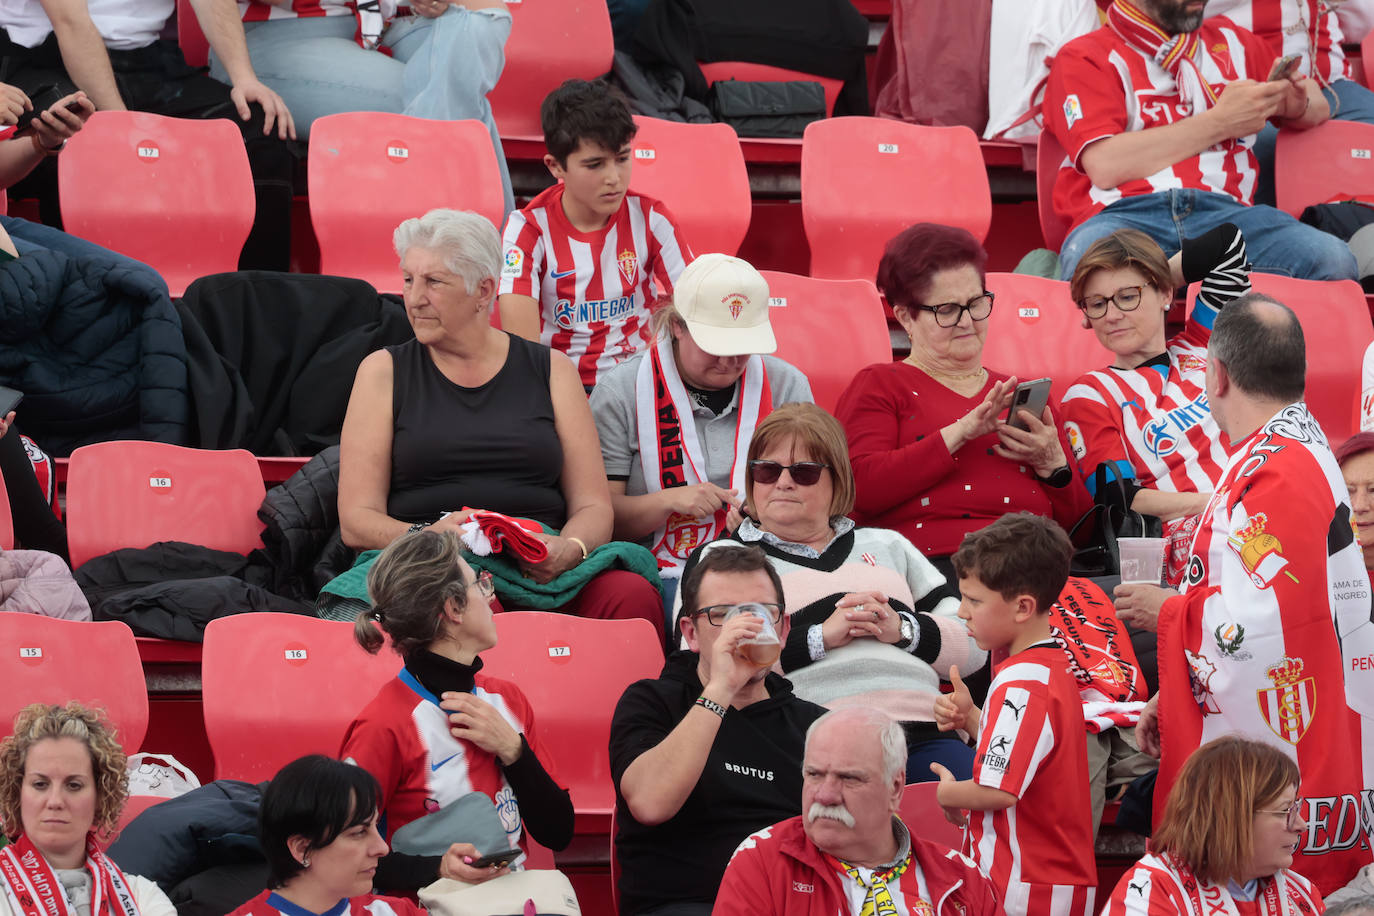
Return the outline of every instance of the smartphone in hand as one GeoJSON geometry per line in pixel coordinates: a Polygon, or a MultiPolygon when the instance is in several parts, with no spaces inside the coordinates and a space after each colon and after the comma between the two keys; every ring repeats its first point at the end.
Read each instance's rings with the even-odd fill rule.
{"type": "Polygon", "coordinates": [[[1022,410],[1028,411],[1038,419],[1048,404],[1051,386],[1051,378],[1045,377],[1019,383],[1015,389],[1006,419],[1007,424],[1025,432],[1028,428],[1019,415],[1022,410]]]}

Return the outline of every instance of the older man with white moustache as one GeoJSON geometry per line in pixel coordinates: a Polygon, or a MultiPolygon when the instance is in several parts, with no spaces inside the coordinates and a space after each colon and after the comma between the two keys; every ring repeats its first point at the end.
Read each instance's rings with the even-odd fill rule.
{"type": "Polygon", "coordinates": [[[897,814],[904,788],[906,745],[902,726],[882,711],[864,707],[849,707],[826,713],[808,729],[803,768],[802,815],[756,832],[740,845],[729,864],[716,899],[713,916],[836,916],[1000,916],[1003,912],[992,885],[967,856],[914,836],[897,814]]]}

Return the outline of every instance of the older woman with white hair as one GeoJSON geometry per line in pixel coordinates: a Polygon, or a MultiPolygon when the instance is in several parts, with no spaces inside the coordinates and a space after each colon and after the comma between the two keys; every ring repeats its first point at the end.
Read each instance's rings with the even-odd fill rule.
{"type": "Polygon", "coordinates": [[[747,451],[755,426],[778,404],[814,401],[808,380],[800,370],[771,355],[778,347],[769,320],[769,288],[764,278],[748,262],[722,254],[702,254],[682,272],[671,299],[653,313],[654,347],[617,365],[595,386],[590,399],[610,487],[616,537],[646,544],[655,553],[664,582],[674,586],[694,549],[725,531],[729,510],[742,502],[747,451]]]}
{"type": "MultiPolygon", "coordinates": [[[[611,537],[612,509],[595,428],[576,368],[565,355],[490,326],[501,261],[500,239],[493,224],[475,213],[439,209],[400,224],[393,239],[402,264],[404,304],[416,339],[369,354],[359,366],[342,430],[338,505],[344,542],[357,549],[383,548],[407,531],[456,529],[478,508],[536,521],[558,533],[536,535],[548,545],[548,558],[523,570],[535,583],[546,583],[575,568],[611,537]]],[[[663,623],[657,590],[643,577],[623,569],[606,569],[588,580],[565,610],[587,616],[647,619],[661,634],[663,623]]]]}

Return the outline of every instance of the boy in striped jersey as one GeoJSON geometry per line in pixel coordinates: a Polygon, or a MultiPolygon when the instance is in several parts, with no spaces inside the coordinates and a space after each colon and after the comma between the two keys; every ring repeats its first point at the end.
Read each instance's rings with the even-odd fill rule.
{"type": "Polygon", "coordinates": [[[540,112],[547,150],[544,163],[559,182],[536,196],[525,208],[510,214],[503,237],[504,259],[498,301],[503,329],[564,352],[575,362],[588,392],[611,367],[648,348],[650,303],[671,290],[692,255],[662,203],[631,191],[631,144],[637,129],[625,100],[602,81],[568,80],[545,99],[540,112]]]}
{"type": "Polygon", "coordinates": [[[968,535],[952,558],[963,598],[959,612],[980,648],[1010,652],[993,678],[983,710],[976,707],[954,669],[955,691],[938,699],[934,714],[941,730],[962,729],[978,742],[972,780],[958,781],[943,765],[930,765],[941,781],[936,795],[950,821],[967,827],[965,849],[994,884],[1008,916],[1075,916],[1092,913],[1096,881],[1084,722],[1078,685],[1067,670],[1065,655],[1052,636],[1048,613],[1067,581],[1072,548],[1065,532],[1050,520],[1025,512],[1006,515],[991,525],[968,535]]]}

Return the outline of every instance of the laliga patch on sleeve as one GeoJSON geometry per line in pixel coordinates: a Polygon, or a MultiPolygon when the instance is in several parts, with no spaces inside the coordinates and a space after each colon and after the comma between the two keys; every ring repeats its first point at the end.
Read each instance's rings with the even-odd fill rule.
{"type": "Polygon", "coordinates": [[[1076,122],[1083,118],[1083,112],[1079,97],[1075,94],[1070,94],[1066,96],[1063,107],[1067,128],[1071,130],[1076,122]]]}
{"type": "Polygon", "coordinates": [[[1072,421],[1068,421],[1064,424],[1066,433],[1066,437],[1068,441],[1072,452],[1077,460],[1082,461],[1086,454],[1086,449],[1082,433],[1077,423],[1072,421]]]}
{"type": "Polygon", "coordinates": [[[514,278],[520,276],[523,268],[524,254],[519,248],[510,248],[505,252],[502,276],[514,278]]]}

